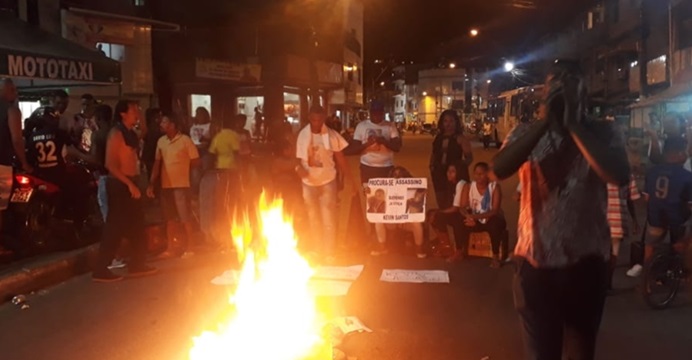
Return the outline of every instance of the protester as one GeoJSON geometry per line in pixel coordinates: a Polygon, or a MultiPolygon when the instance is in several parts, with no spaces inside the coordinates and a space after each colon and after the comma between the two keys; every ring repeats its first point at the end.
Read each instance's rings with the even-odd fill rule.
{"type": "Polygon", "coordinates": [[[664,163],[653,167],[647,173],[645,181],[644,192],[647,202],[647,227],[644,257],[644,264],[648,263],[653,256],[655,248],[660,244],[666,234],[670,234],[670,243],[677,252],[684,253],[687,247],[688,233],[687,224],[692,214],[688,205],[692,202],[692,174],[682,166],[687,159],[687,141],[680,137],[674,137],[666,140],[662,154],[664,163]]]}
{"type": "Polygon", "coordinates": [[[607,290],[608,260],[611,253],[607,216],[607,182],[623,185],[630,181],[629,167],[623,141],[608,122],[590,120],[583,115],[586,99],[585,80],[578,66],[574,62],[558,61],[553,65],[547,78],[540,118],[530,124],[519,124],[510,134],[502,149],[495,157],[493,170],[498,179],[505,179],[518,171],[522,185],[517,244],[514,255],[518,262],[514,285],[515,305],[521,319],[527,359],[557,359],[566,358],[593,359],[607,290]]]}
{"type": "MultiPolygon", "coordinates": [[[[197,146],[199,154],[203,164],[207,164],[208,147],[213,136],[211,120],[211,116],[209,112],[206,108],[200,106],[196,108],[192,126],[190,127],[189,132],[190,137],[195,145],[197,146]]],[[[195,196],[199,195],[200,186],[200,182],[204,174],[205,167],[203,166],[192,171],[192,188],[195,196]]]]}
{"type": "Polygon", "coordinates": [[[240,182],[238,170],[237,155],[240,148],[240,143],[238,135],[234,130],[236,125],[235,119],[224,119],[223,128],[213,139],[209,148],[209,153],[214,158],[214,168],[206,172],[202,180],[200,191],[200,225],[207,238],[212,243],[224,249],[228,248],[228,243],[224,241],[230,233],[230,222],[238,203],[240,182]]]}
{"type": "MultiPolygon", "coordinates": [[[[16,87],[13,81],[8,78],[0,78],[0,230],[2,230],[2,225],[3,213],[8,207],[12,189],[13,179],[13,157],[16,156],[21,165],[21,169],[26,172],[32,172],[33,170],[26,158],[25,149],[25,140],[22,133],[22,115],[17,103],[18,96],[16,87]]],[[[2,249],[0,246],[0,253],[2,249]]]]}
{"type": "Polygon", "coordinates": [[[480,161],[474,167],[474,181],[464,185],[461,193],[459,206],[464,220],[464,226],[460,228],[461,234],[457,239],[457,249],[455,255],[448,261],[454,261],[464,257],[468,249],[469,237],[472,232],[486,232],[490,235],[493,257],[490,267],[499,268],[508,255],[507,225],[501,209],[502,197],[501,187],[495,182],[489,181],[489,164],[480,161]],[[502,246],[502,255],[499,251],[502,246]]]}
{"type": "Polygon", "coordinates": [[[112,127],[113,111],[110,106],[102,104],[96,107],[94,114],[98,126],[98,130],[92,133],[90,153],[92,159],[92,163],[97,165],[98,169],[98,190],[97,197],[102,216],[105,222],[108,211],[106,184],[108,172],[105,166],[106,150],[107,139],[112,127]]]}
{"type": "MultiPolygon", "coordinates": [[[[385,117],[384,104],[380,101],[375,100],[371,103],[370,110],[370,119],[359,123],[356,127],[352,142],[348,149],[349,153],[360,155],[360,176],[361,182],[365,185],[370,179],[377,178],[387,178],[393,169],[394,159],[394,153],[400,151],[402,144],[400,136],[395,126],[390,122],[385,122],[385,117]]],[[[386,252],[385,245],[378,239],[384,239],[383,235],[385,232],[384,224],[375,224],[374,226],[378,241],[378,245],[377,249],[373,250],[372,255],[377,256],[382,251],[386,252]]]]}
{"type": "Polygon", "coordinates": [[[238,156],[239,164],[239,191],[242,191],[244,184],[250,181],[252,154],[251,141],[252,137],[250,131],[246,129],[247,121],[247,116],[243,114],[238,114],[235,119],[234,130],[238,136],[239,144],[238,156]]]}
{"type": "MultiPolygon", "coordinates": [[[[447,172],[447,184],[446,188],[451,190],[446,191],[444,197],[445,203],[449,202],[448,207],[440,207],[440,209],[431,211],[429,217],[429,221],[433,229],[436,234],[436,238],[433,242],[433,251],[436,256],[447,257],[452,255],[452,246],[449,238],[448,227],[452,227],[455,240],[461,238],[463,230],[462,228],[464,219],[461,214],[461,196],[464,187],[467,181],[458,178],[457,165],[448,165],[447,172]],[[445,200],[450,198],[451,201],[445,200]]],[[[460,259],[465,253],[462,251],[457,255],[460,259]]]]}
{"type": "MultiPolygon", "coordinates": [[[[443,111],[438,121],[438,126],[439,132],[433,141],[433,147],[430,162],[431,177],[435,191],[438,206],[442,209],[449,208],[453,199],[446,195],[449,190],[446,173],[450,165],[455,165],[458,180],[470,181],[468,167],[474,159],[470,142],[463,134],[463,128],[458,113],[451,109],[443,111]]],[[[456,186],[455,182],[452,186],[456,186]]]]}
{"type": "Polygon", "coordinates": [[[91,147],[91,143],[92,133],[98,129],[96,121],[94,117],[94,112],[97,105],[97,102],[93,95],[89,94],[84,94],[81,98],[81,112],[75,116],[75,130],[74,135],[78,140],[78,148],[82,151],[88,153],[91,147]]]}
{"type": "Polygon", "coordinates": [[[303,196],[311,230],[310,242],[316,252],[323,256],[327,263],[332,263],[335,259],[337,219],[337,193],[338,181],[337,177],[339,172],[346,179],[352,180],[350,176],[350,171],[342,152],[348,145],[341,135],[325,125],[326,112],[320,105],[313,105],[309,112],[309,125],[303,128],[298,135],[296,146],[296,157],[300,160],[300,164],[295,167],[297,174],[302,178],[303,186],[303,196]]]}
{"type": "Polygon", "coordinates": [[[160,126],[164,134],[158,141],[156,150],[155,161],[147,190],[147,196],[151,198],[155,196],[155,186],[159,185],[160,177],[161,197],[161,207],[167,224],[167,250],[160,256],[163,258],[179,256],[185,257],[191,255],[190,248],[194,232],[194,218],[192,214],[191,203],[190,175],[191,169],[199,166],[200,161],[198,151],[191,139],[180,131],[182,121],[174,116],[170,115],[162,118],[160,126]],[[186,238],[182,241],[176,241],[177,227],[178,222],[183,224],[186,238]]]}
{"type": "MultiPolygon", "coordinates": [[[[114,117],[116,124],[109,134],[106,147],[106,158],[105,165],[109,175],[106,186],[108,198],[108,214],[99,251],[96,267],[92,275],[92,279],[97,282],[112,282],[124,279],[109,270],[108,266],[113,259],[123,238],[127,238],[131,246],[131,254],[128,270],[130,276],[143,276],[156,273],[157,269],[145,265],[147,251],[144,230],[144,215],[142,207],[141,192],[138,186],[140,179],[139,145],[140,139],[134,129],[139,119],[139,108],[137,103],[129,100],[120,100],[114,110],[114,117]]],[[[146,134],[146,126],[143,126],[143,133],[146,134]]]]}
{"type": "Polygon", "coordinates": [[[607,217],[610,229],[611,243],[611,256],[609,262],[609,279],[608,288],[613,289],[613,278],[617,263],[619,251],[622,241],[630,235],[630,219],[633,219],[631,224],[634,228],[634,232],[639,232],[639,226],[634,205],[634,201],[638,200],[642,197],[637,188],[636,181],[632,175],[628,186],[619,186],[609,183],[607,184],[608,198],[608,202],[607,217]]]}

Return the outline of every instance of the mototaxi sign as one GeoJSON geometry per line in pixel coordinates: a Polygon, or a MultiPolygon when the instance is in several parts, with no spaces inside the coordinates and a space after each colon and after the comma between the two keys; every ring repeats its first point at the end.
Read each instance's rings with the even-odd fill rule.
{"type": "Polygon", "coordinates": [[[52,80],[97,83],[116,83],[120,81],[120,74],[115,72],[111,64],[103,64],[99,62],[53,57],[33,54],[8,52],[4,54],[0,54],[0,75],[5,75],[10,77],[42,79],[52,80]]]}

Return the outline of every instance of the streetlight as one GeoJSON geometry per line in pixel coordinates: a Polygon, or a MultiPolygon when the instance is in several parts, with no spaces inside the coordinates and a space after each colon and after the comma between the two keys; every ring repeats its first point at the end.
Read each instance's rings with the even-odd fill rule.
{"type": "Polygon", "coordinates": [[[426,97],[428,95],[426,91],[423,91],[422,94],[422,96],[426,97]]]}
{"type": "Polygon", "coordinates": [[[479,35],[479,30],[474,28],[470,30],[470,35],[473,37],[475,37],[479,35]]]}
{"type": "Polygon", "coordinates": [[[512,72],[515,68],[515,64],[513,62],[509,61],[508,61],[504,63],[504,68],[506,72],[512,72]]]}
{"type": "Polygon", "coordinates": [[[381,83],[380,81],[380,86],[385,86],[385,82],[383,80],[381,83]]]}
{"type": "Polygon", "coordinates": [[[487,81],[488,84],[492,83],[492,81],[493,80],[489,79],[487,81]]]}
{"type": "Polygon", "coordinates": [[[456,64],[454,63],[450,63],[449,66],[450,69],[454,69],[456,68],[456,64]]]}

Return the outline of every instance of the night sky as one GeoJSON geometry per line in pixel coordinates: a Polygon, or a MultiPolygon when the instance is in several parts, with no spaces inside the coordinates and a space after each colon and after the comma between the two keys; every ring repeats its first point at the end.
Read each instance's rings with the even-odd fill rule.
{"type": "MultiPolygon", "coordinates": [[[[486,55],[494,58],[511,55],[533,46],[547,32],[558,29],[574,19],[575,14],[587,8],[597,0],[362,0],[365,5],[365,53],[367,62],[380,58],[392,56],[400,60],[412,60],[418,62],[436,61],[442,57],[460,60],[486,55]],[[536,10],[519,9],[510,5],[514,1],[536,3],[536,10]],[[482,32],[478,38],[469,38],[468,33],[471,28],[477,28],[482,32]]],[[[241,21],[249,13],[257,11],[276,15],[295,5],[323,0],[152,0],[164,15],[165,19],[189,27],[201,27],[228,26],[237,20],[241,21]]]]}
{"type": "Polygon", "coordinates": [[[366,32],[365,47],[368,60],[391,56],[404,60],[425,61],[433,61],[442,57],[457,59],[465,59],[485,55],[495,57],[508,55],[529,47],[548,32],[556,29],[574,19],[575,14],[588,8],[593,0],[535,0],[537,10],[528,10],[515,8],[509,5],[513,0],[364,0],[366,4],[366,15],[365,20],[366,32]],[[475,27],[481,31],[481,36],[472,39],[468,35],[470,29],[475,27]]]}

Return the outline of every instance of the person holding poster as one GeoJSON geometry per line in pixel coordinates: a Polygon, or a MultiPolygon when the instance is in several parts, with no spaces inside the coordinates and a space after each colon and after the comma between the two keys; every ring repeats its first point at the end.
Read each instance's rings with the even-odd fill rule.
{"type": "Polygon", "coordinates": [[[323,241],[318,251],[326,259],[327,263],[333,262],[336,243],[337,209],[337,165],[339,170],[346,178],[350,178],[349,171],[345,158],[342,152],[348,145],[345,139],[339,134],[325,125],[326,112],[320,105],[313,105],[309,112],[309,125],[302,129],[298,136],[296,146],[296,156],[301,162],[294,169],[303,181],[303,194],[312,233],[311,242],[313,246],[317,245],[317,241],[323,241]]]}
{"type": "MultiPolygon", "coordinates": [[[[385,118],[384,103],[375,99],[370,106],[370,119],[359,123],[354,131],[353,140],[349,149],[349,154],[356,154],[360,155],[360,178],[364,187],[371,179],[388,177],[394,166],[394,153],[400,151],[402,143],[398,130],[392,122],[385,122],[385,118]]],[[[375,233],[385,233],[384,224],[375,224],[375,233]]],[[[379,250],[374,250],[372,255],[379,255],[379,250]]]]}
{"type": "Polygon", "coordinates": [[[388,177],[393,168],[394,160],[394,153],[400,151],[402,143],[398,130],[392,122],[385,122],[385,118],[384,103],[375,100],[371,103],[370,112],[370,119],[359,123],[356,128],[353,136],[354,142],[352,152],[360,155],[360,170],[362,183],[367,183],[369,179],[378,178],[384,178],[388,177]]]}
{"type": "Polygon", "coordinates": [[[416,256],[421,259],[426,258],[427,255],[423,248],[424,235],[423,226],[425,219],[425,208],[427,197],[427,178],[413,178],[409,171],[402,167],[395,167],[386,178],[371,179],[366,188],[366,194],[368,198],[368,220],[375,223],[378,247],[370,253],[374,256],[388,254],[387,241],[387,232],[399,229],[412,233],[414,238],[416,256]]]}
{"type": "Polygon", "coordinates": [[[467,250],[470,234],[474,232],[488,232],[491,239],[493,258],[490,267],[499,268],[501,264],[500,248],[502,244],[502,261],[508,255],[508,248],[506,236],[507,225],[501,211],[502,192],[497,183],[489,181],[489,164],[480,161],[474,167],[473,175],[474,181],[464,186],[461,194],[460,203],[461,212],[464,218],[464,225],[461,229],[461,235],[457,240],[457,251],[451,260],[455,260],[463,256],[463,252],[467,250]]]}

